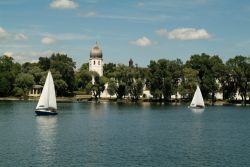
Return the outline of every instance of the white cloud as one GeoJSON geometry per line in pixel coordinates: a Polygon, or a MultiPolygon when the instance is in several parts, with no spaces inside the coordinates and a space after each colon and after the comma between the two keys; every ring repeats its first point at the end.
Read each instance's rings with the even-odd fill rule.
{"type": "Polygon", "coordinates": [[[5,52],[2,54],[10,57],[14,56],[13,55],[13,52],[5,52]]]}
{"type": "Polygon", "coordinates": [[[15,40],[27,40],[28,39],[24,34],[20,33],[19,33],[15,35],[15,40]]]}
{"type": "Polygon", "coordinates": [[[43,33],[39,34],[39,35],[49,38],[54,39],[54,41],[59,40],[65,41],[74,40],[86,40],[91,39],[91,37],[87,35],[83,34],[67,33],[49,34],[51,33],[43,33]]]}
{"type": "Polygon", "coordinates": [[[29,51],[24,51],[18,52],[20,51],[15,52],[9,51],[11,52],[7,51],[9,52],[5,52],[1,55],[11,56],[14,60],[16,62],[22,63],[29,62],[37,62],[39,59],[39,57],[47,57],[51,56],[53,52],[51,50],[41,51],[37,51],[27,50],[29,51]]]}
{"type": "Polygon", "coordinates": [[[86,18],[91,17],[99,19],[106,19],[121,20],[125,20],[135,22],[152,22],[165,21],[171,18],[171,17],[164,15],[152,16],[142,17],[144,16],[139,16],[127,15],[129,16],[123,15],[107,15],[102,13],[98,13],[93,11],[85,13],[78,13],[78,16],[81,17],[86,18]]]}
{"type": "Polygon", "coordinates": [[[0,28],[0,42],[15,41],[21,41],[29,39],[27,38],[28,37],[23,34],[21,33],[16,33],[8,32],[4,29],[1,27],[0,28]]]}
{"type": "Polygon", "coordinates": [[[168,32],[166,29],[161,29],[156,31],[156,34],[160,36],[164,36],[170,39],[183,40],[194,40],[207,39],[211,38],[211,35],[204,29],[186,28],[179,28],[168,32]]]}
{"type": "Polygon", "coordinates": [[[51,8],[62,9],[74,9],[78,7],[79,5],[72,0],[53,0],[53,1],[50,5],[51,8]]]}
{"type": "Polygon", "coordinates": [[[0,39],[2,39],[6,38],[9,34],[1,27],[0,28],[0,39]]]}
{"type": "Polygon", "coordinates": [[[55,43],[55,39],[54,39],[50,37],[44,37],[41,39],[41,43],[48,45],[51,44],[55,43]]]}
{"type": "Polygon", "coordinates": [[[139,46],[144,47],[152,45],[152,42],[150,41],[151,40],[146,37],[142,37],[136,40],[131,42],[133,44],[139,46]]]}

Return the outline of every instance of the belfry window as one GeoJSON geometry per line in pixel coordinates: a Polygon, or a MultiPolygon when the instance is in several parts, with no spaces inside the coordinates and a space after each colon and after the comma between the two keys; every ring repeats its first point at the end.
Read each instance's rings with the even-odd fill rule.
{"type": "Polygon", "coordinates": [[[98,65],[100,65],[100,61],[98,61],[98,65]]]}
{"type": "Polygon", "coordinates": [[[95,66],[95,61],[93,63],[95,66]]]}

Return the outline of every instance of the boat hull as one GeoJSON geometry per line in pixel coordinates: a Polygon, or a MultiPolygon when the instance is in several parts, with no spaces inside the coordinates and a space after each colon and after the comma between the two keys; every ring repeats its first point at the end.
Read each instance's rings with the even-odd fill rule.
{"type": "Polygon", "coordinates": [[[57,115],[58,113],[54,111],[46,110],[35,110],[36,115],[41,116],[46,116],[53,115],[57,115]]]}
{"type": "Polygon", "coordinates": [[[194,109],[204,109],[205,107],[206,106],[197,105],[195,106],[189,106],[189,108],[194,109]]]}

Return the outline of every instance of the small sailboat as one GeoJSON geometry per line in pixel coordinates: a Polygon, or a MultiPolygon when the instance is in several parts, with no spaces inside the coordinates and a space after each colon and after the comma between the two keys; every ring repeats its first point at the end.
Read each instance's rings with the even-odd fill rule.
{"type": "Polygon", "coordinates": [[[40,98],[35,111],[37,115],[57,115],[57,111],[56,113],[57,107],[56,98],[54,84],[52,76],[50,71],[49,70],[43,89],[40,98]]]}
{"type": "Polygon", "coordinates": [[[197,86],[196,90],[195,92],[191,103],[189,107],[192,108],[205,108],[205,106],[202,94],[200,89],[198,85],[197,86]]]}

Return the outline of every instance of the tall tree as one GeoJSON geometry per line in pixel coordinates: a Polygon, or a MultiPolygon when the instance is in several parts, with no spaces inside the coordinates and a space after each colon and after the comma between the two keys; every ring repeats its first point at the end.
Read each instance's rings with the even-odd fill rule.
{"type": "Polygon", "coordinates": [[[181,93],[182,97],[191,99],[192,96],[196,89],[196,86],[199,82],[198,73],[199,73],[198,71],[191,68],[187,68],[187,67],[183,69],[183,75],[181,80],[179,90],[178,88],[180,95],[181,93]]]}
{"type": "Polygon", "coordinates": [[[14,87],[15,81],[16,76],[21,72],[21,66],[19,63],[15,63],[13,58],[5,55],[4,55],[0,57],[0,92],[0,96],[8,96],[12,95],[14,87]]]}
{"type": "Polygon", "coordinates": [[[242,56],[236,56],[233,58],[229,59],[226,63],[230,71],[230,76],[231,74],[232,79],[237,90],[242,98],[243,103],[246,104],[247,92],[249,90],[250,74],[250,58],[249,58],[242,56]]]}
{"type": "Polygon", "coordinates": [[[94,97],[96,102],[98,102],[98,98],[99,100],[100,98],[101,93],[105,90],[105,85],[106,81],[105,77],[101,77],[98,75],[100,74],[94,73],[94,83],[90,83],[86,86],[86,90],[89,92],[91,92],[94,97]]]}
{"type": "Polygon", "coordinates": [[[34,77],[31,74],[21,73],[16,77],[15,83],[17,88],[21,88],[22,89],[24,94],[22,95],[27,96],[29,91],[35,83],[34,81],[34,77]]]}

